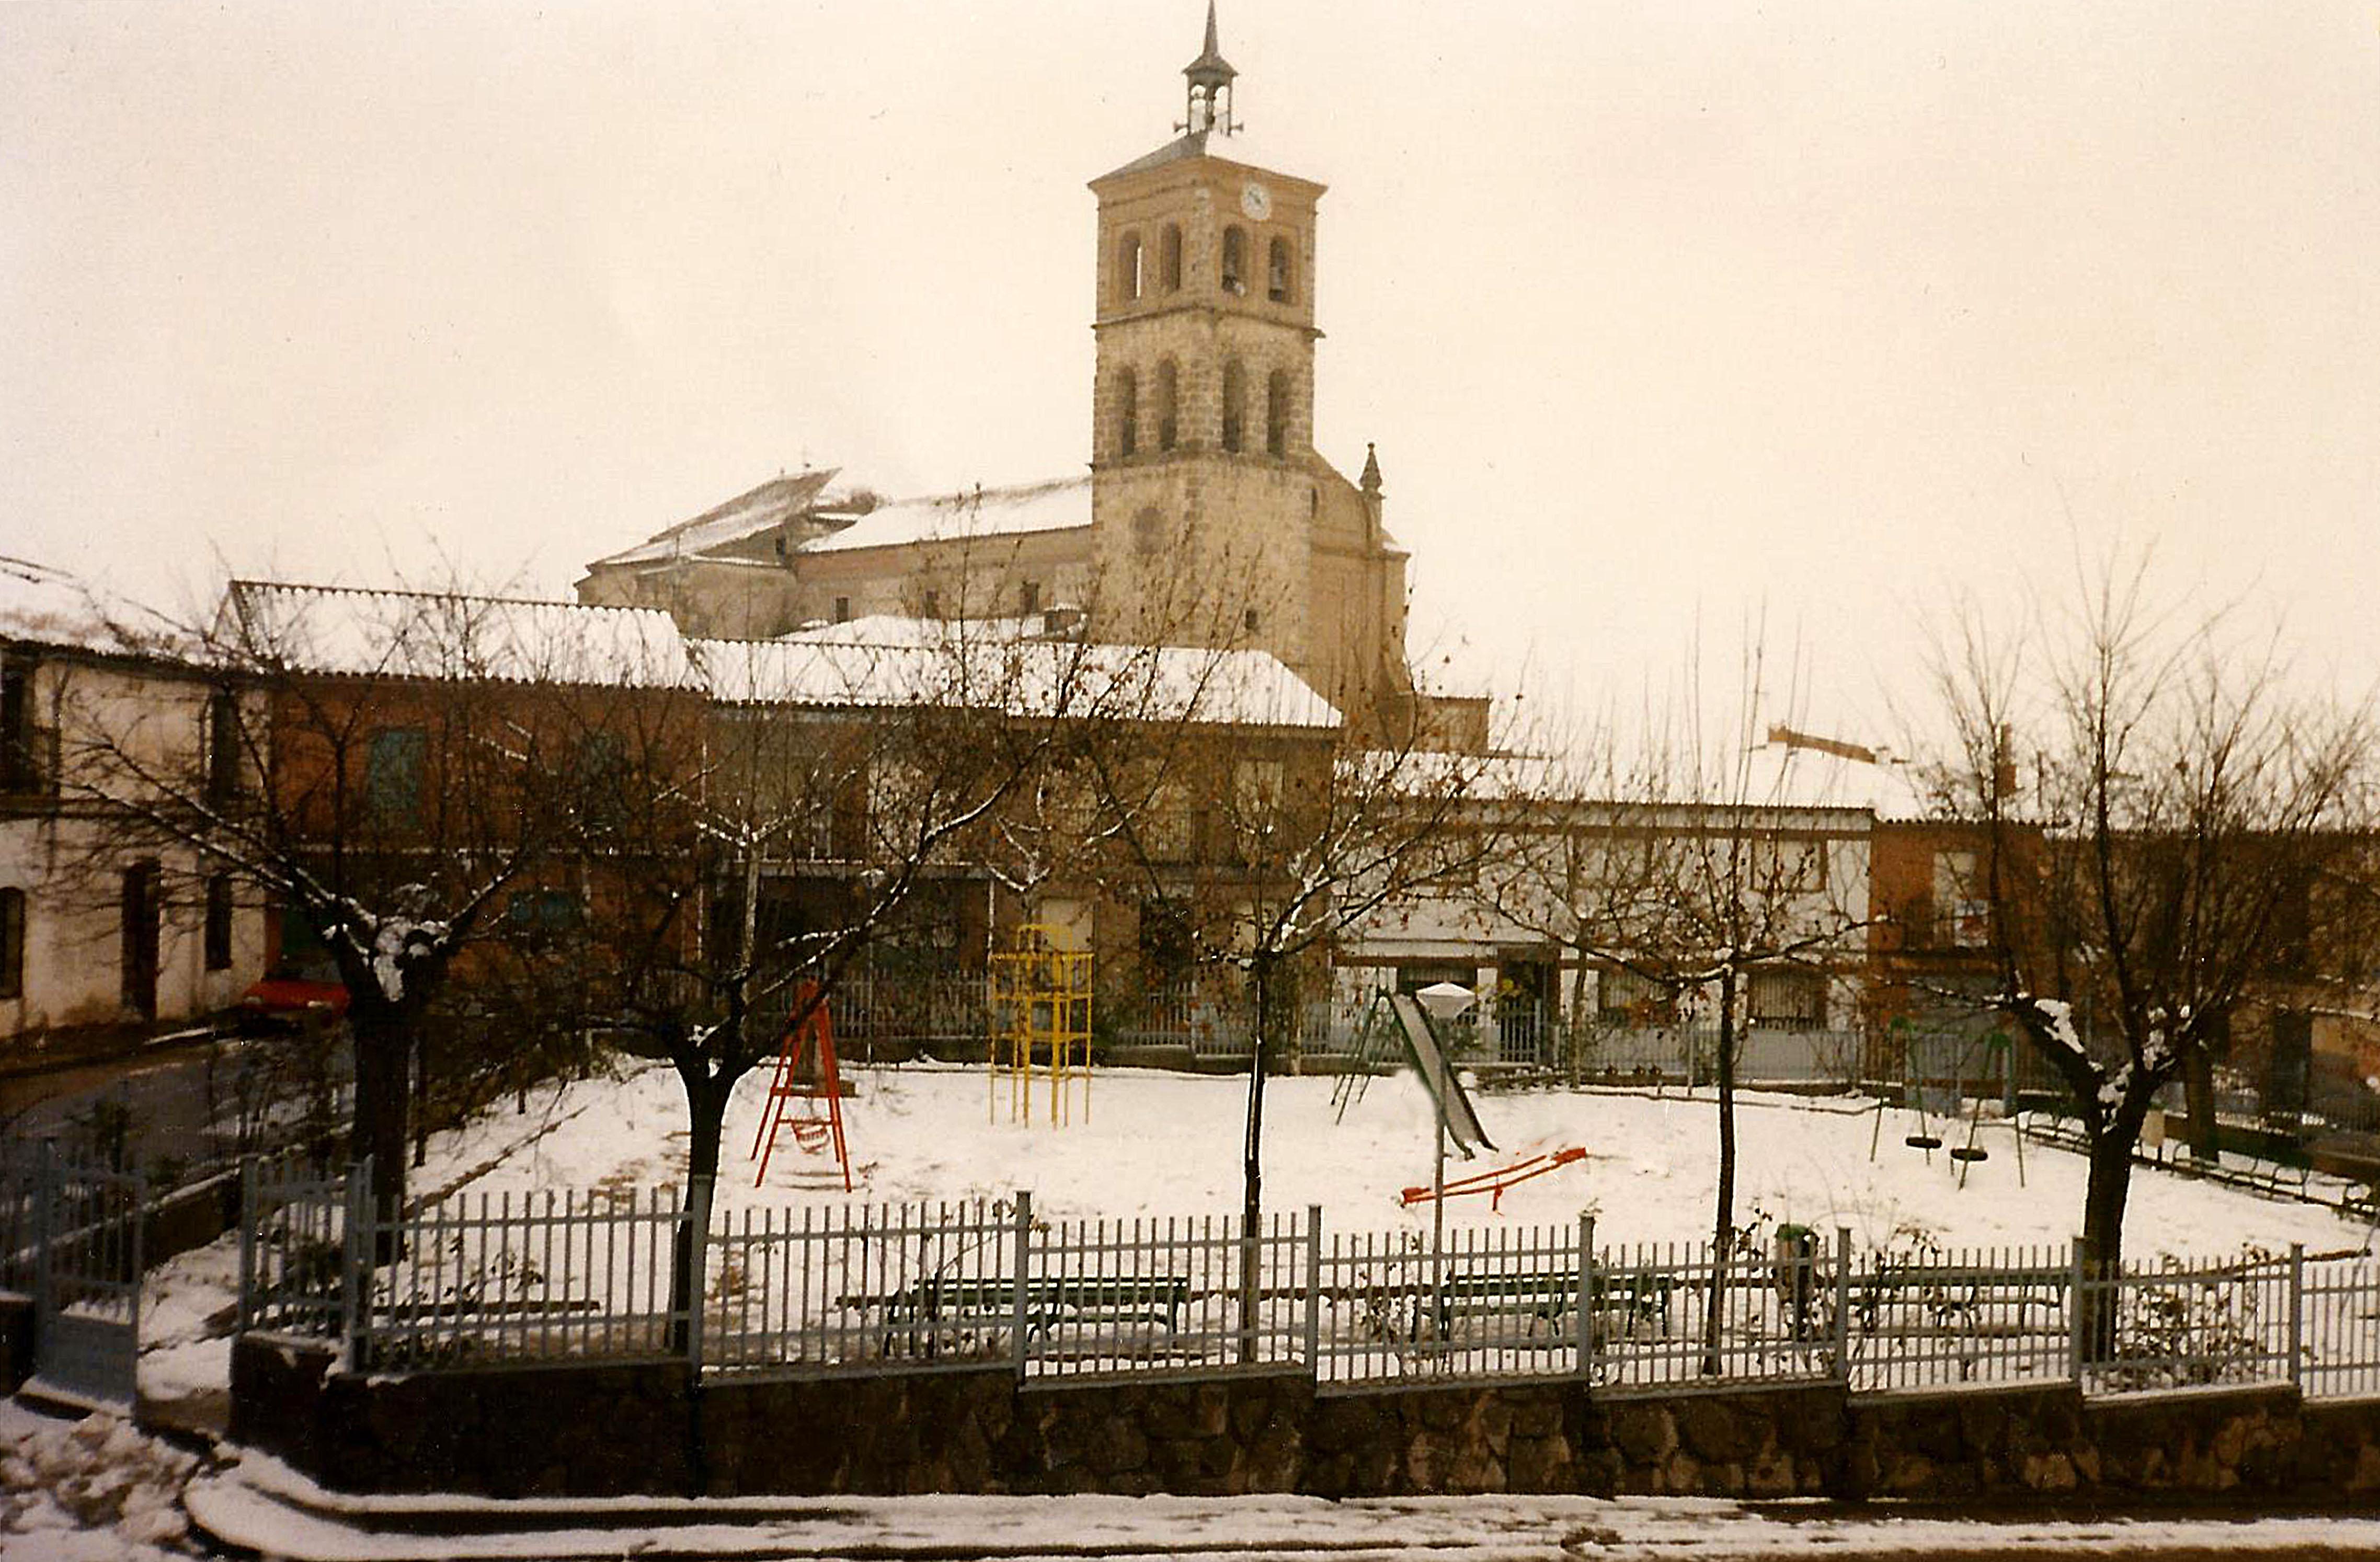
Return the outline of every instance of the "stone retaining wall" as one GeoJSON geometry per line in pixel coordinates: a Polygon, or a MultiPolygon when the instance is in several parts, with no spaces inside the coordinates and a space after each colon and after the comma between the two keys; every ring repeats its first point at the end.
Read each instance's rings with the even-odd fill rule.
{"type": "Polygon", "coordinates": [[[233,1359],[233,1439],[282,1456],[330,1486],[357,1491],[467,1491],[492,1495],[902,1495],[929,1492],[1220,1495],[1284,1491],[1335,1497],[1513,1492],[2015,1501],[2161,1497],[2303,1504],[2367,1500],[2380,1492],[2380,1399],[2304,1402],[2287,1386],[2086,1401],[2070,1386],[1852,1397],[1834,1384],[1618,1399],[1560,1381],[1319,1396],[1303,1373],[1255,1373],[1189,1381],[1020,1386],[1007,1368],[859,1378],[713,1381],[696,1389],[678,1362],[358,1376],[334,1371],[327,1346],[258,1335],[238,1340],[233,1359]]]}

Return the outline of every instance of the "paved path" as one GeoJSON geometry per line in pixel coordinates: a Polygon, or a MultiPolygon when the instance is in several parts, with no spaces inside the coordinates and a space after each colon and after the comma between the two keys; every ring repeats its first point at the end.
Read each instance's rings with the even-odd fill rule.
{"type": "Polygon", "coordinates": [[[1412,1498],[1342,1502],[1281,1496],[1235,1499],[957,1497],[686,1500],[658,1498],[493,1501],[444,1496],[358,1497],[325,1492],[275,1461],[251,1457],[229,1471],[197,1482],[185,1499],[196,1523],[220,1541],[301,1562],[518,1561],[525,1558],[877,1558],[877,1562],[1199,1556],[1327,1559],[1422,1557],[1447,1562],[1562,1562],[1566,1559],[1762,1559],[1796,1556],[1993,1559],[2065,1556],[2313,1559],[2380,1555],[2380,1519],[2324,1516],[2252,1519],[2181,1515],[2103,1518],[1969,1517],[1814,1503],[1751,1505],[1689,1499],[1541,1497],[1412,1498]]]}

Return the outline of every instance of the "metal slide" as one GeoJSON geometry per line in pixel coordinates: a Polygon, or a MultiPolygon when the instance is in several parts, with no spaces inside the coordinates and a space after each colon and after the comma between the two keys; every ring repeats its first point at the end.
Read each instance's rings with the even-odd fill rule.
{"type": "Polygon", "coordinates": [[[1495,1148],[1486,1135],[1469,1098],[1441,1054],[1436,1039],[1417,1001],[1407,994],[1391,995],[1390,1007],[1398,1020],[1411,1066],[1433,1098],[1439,1096],[1439,1081],[1443,1081],[1445,1096],[1439,1106],[1450,1140],[1467,1159],[1476,1147],[1495,1148]]]}

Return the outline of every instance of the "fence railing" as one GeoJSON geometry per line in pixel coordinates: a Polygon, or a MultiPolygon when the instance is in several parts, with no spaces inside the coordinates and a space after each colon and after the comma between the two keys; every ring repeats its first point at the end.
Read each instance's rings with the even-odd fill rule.
{"type": "Polygon", "coordinates": [[[377,1219],[367,1202],[349,1208],[350,1253],[371,1265],[368,1284],[359,1277],[346,1291],[357,1299],[348,1329],[359,1361],[387,1369],[572,1357],[637,1358],[686,1351],[689,1308],[672,1300],[674,1247],[693,1230],[697,1217],[673,1189],[626,1193],[455,1195],[393,1222],[377,1219]]]}
{"type": "Polygon", "coordinates": [[[949,1370],[1009,1359],[1014,1309],[999,1307],[1000,1288],[1015,1277],[1016,1234],[1030,1222],[1029,1198],[1018,1201],[744,1211],[710,1236],[702,1362],[721,1371],[949,1370]]]}
{"type": "Polygon", "coordinates": [[[333,1338],[346,1336],[352,1302],[342,1290],[355,1265],[347,1247],[350,1187],[361,1179],[293,1156],[243,1162],[239,1262],[238,1319],[240,1327],[333,1338]]]}
{"type": "Polygon", "coordinates": [[[2380,1392],[2380,1259],[2256,1254],[2220,1263],[2132,1262],[2112,1276],[2088,1273],[2069,1247],[1853,1251],[1850,1236],[1785,1228],[1729,1242],[1604,1244],[1592,1223],[1457,1227],[1439,1249],[1423,1232],[1325,1231],[1319,1208],[1272,1217],[1252,1234],[1235,1217],[1042,1218],[1027,1194],[974,1203],[747,1210],[712,1219],[707,1193],[450,1198],[391,1223],[374,1217],[356,1180],[279,1163],[247,1169],[240,1302],[243,1326],[345,1339],[358,1366],[422,1370],[486,1362],[676,1356],[710,1374],[820,1374],[1007,1368],[1032,1379],[1305,1368],[1327,1391],[1427,1381],[1575,1378],[1622,1394],[1723,1384],[1836,1380],[1857,1391],[2071,1381],[2095,1396],[2212,1385],[2294,1382],[2314,1397],[2380,1392]],[[699,1306],[672,1291],[679,1273],[701,1276],[699,1306]]]}

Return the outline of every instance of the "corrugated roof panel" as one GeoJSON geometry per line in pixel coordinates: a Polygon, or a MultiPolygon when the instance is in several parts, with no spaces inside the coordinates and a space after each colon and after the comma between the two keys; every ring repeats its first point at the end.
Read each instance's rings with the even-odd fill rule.
{"type": "Polygon", "coordinates": [[[913,638],[890,645],[848,640],[691,641],[688,648],[715,697],[726,703],[857,708],[918,704],[1004,709],[1017,715],[1062,717],[1101,715],[1131,720],[1189,720],[1231,725],[1330,729],[1339,725],[1340,713],[1281,661],[1266,653],[1112,646],[990,637],[963,640],[954,636],[939,644],[913,638]]]}
{"type": "Polygon", "coordinates": [[[246,650],[301,672],[442,680],[483,679],[519,683],[646,687],[696,687],[699,683],[673,620],[661,610],[588,606],[572,602],[242,581],[232,584],[231,603],[246,650]]]}

